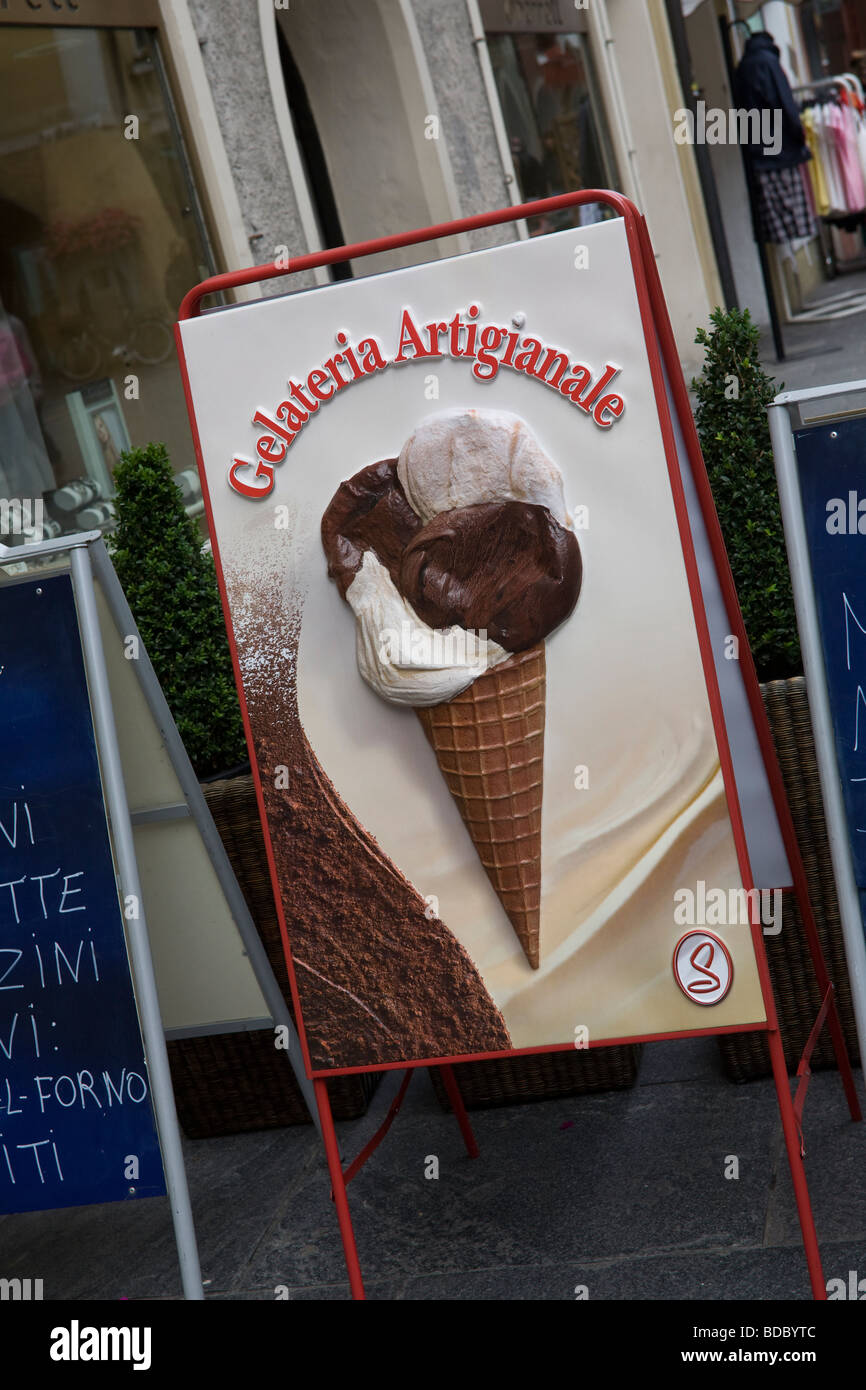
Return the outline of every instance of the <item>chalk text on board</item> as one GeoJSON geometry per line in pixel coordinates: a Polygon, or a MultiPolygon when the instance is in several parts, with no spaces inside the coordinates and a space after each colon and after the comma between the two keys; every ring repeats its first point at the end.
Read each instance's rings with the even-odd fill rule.
{"type": "Polygon", "coordinates": [[[0,758],[4,774],[0,794],[0,1212],[5,1214],[157,1195],[165,1190],[107,818],[72,581],[67,573],[7,586],[0,593],[0,710],[0,758]],[[141,1160],[134,1187],[127,1172],[130,1154],[141,1160]]]}
{"type": "MultiPolygon", "coordinates": [[[[100,978],[96,952],[92,941],[80,937],[76,948],[68,943],[65,948],[58,942],[31,943],[33,956],[39,975],[39,989],[44,990],[53,986],[54,982],[52,976],[56,974],[56,983],[62,986],[67,979],[76,984],[83,978],[92,978],[97,984],[100,978]]],[[[23,962],[25,967],[31,963],[27,946],[21,949],[9,947],[0,948],[0,956],[15,956],[0,975],[0,991],[24,988],[21,983],[12,982],[11,978],[23,962]]]]}
{"type": "MultiPolygon", "coordinates": [[[[12,874],[0,882],[0,928],[29,930],[32,940],[0,947],[0,1005],[13,1002],[14,996],[3,997],[6,991],[24,990],[26,981],[29,993],[101,980],[93,939],[79,933],[61,942],[53,938],[58,918],[87,911],[83,869],[67,871],[59,866],[39,872],[12,874]],[[36,929],[51,919],[56,925],[48,938],[36,939],[36,929]]],[[[73,1108],[109,1111],[124,1104],[141,1105],[149,1095],[147,1081],[141,1073],[124,1066],[119,1071],[82,1067],[58,1075],[44,1070],[12,1088],[9,1076],[0,1078],[0,1125],[17,1115],[51,1116],[73,1108]]],[[[66,1181],[54,1132],[16,1144],[0,1129],[0,1182],[14,1186],[28,1179],[42,1184],[66,1181]]],[[[47,1050],[40,1042],[40,1026],[31,1002],[28,1010],[20,1006],[0,1019],[0,1062],[14,1063],[23,1053],[39,1061],[47,1050]]],[[[39,841],[29,801],[18,798],[0,809],[0,847],[6,860],[31,856],[39,841]]]]}

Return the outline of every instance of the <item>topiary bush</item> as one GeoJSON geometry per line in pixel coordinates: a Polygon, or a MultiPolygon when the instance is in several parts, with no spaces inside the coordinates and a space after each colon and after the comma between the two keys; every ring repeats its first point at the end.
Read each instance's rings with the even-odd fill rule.
{"type": "Polygon", "coordinates": [[[695,420],[758,677],[763,681],[801,674],[802,666],[766,409],[780,388],[761,366],[758,352],[759,330],[746,310],[716,308],[711,315],[712,330],[699,329],[695,341],[707,349],[701,375],[691,383],[697,397],[695,420]]]}
{"type": "Polygon", "coordinates": [[[195,521],[187,516],[164,444],[153,443],[124,452],[114,473],[117,526],[109,540],[112,559],[144,643],[193,766],[200,777],[228,769],[246,760],[247,750],[212,557],[202,552],[201,536],[195,521]]]}

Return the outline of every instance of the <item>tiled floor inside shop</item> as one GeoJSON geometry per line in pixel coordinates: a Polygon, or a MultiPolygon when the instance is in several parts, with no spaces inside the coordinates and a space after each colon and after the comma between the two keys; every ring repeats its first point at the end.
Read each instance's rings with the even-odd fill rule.
{"type": "Polygon", "coordinates": [[[809,299],[806,310],[822,309],[845,316],[813,321],[806,319],[782,324],[781,328],[786,357],[784,361],[776,361],[770,330],[761,333],[761,356],[764,369],[777,380],[777,390],[801,390],[841,382],[866,379],[866,270],[838,276],[825,282],[809,299]]]}

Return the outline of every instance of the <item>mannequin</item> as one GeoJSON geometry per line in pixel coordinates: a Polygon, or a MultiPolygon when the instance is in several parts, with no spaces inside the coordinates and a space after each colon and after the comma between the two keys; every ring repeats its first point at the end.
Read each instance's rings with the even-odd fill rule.
{"type": "Polygon", "coordinates": [[[781,143],[776,153],[759,143],[750,143],[744,150],[752,177],[755,191],[757,234],[762,241],[780,243],[813,236],[816,228],[809,206],[800,166],[811,158],[797,105],[780,61],[780,51],[769,32],[761,31],[750,36],[735,74],[734,93],[739,108],[781,113],[781,143]]]}

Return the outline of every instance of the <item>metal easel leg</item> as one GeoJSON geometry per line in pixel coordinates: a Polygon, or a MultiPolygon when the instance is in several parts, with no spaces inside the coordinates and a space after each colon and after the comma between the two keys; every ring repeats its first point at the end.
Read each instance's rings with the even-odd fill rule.
{"type": "Polygon", "coordinates": [[[123,899],[132,898],[138,903],[138,914],[125,922],[148,1070],[185,1297],[189,1300],[204,1300],[200,1266],[168,1059],[156,988],[131,825],[97,611],[89,548],[83,545],[70,548],[72,577],[106,801],[123,899]]]}
{"type": "Polygon", "coordinates": [[[365,1300],[365,1296],[360,1266],[348,1202],[346,1187],[327,1089],[327,1081],[318,1079],[313,1082],[331,1182],[352,1296],[356,1300],[365,1300]]]}
{"type": "Polygon", "coordinates": [[[441,1068],[443,1083],[462,1134],[468,1155],[471,1159],[479,1156],[479,1150],[458,1084],[451,1065],[443,1065],[441,1068]]]}
{"type": "Polygon", "coordinates": [[[791,1095],[781,1038],[777,1029],[773,1029],[767,1034],[785,1142],[797,1206],[804,1247],[813,1295],[816,1300],[826,1300],[827,1296],[810,1198],[791,1095]]]}
{"type": "MultiPolygon", "coordinates": [[[[810,899],[801,860],[794,865],[795,891],[815,976],[824,997],[831,983],[810,899]]],[[[836,1062],[852,1121],[862,1121],[862,1114],[837,1005],[835,989],[831,994],[827,1017],[827,1025],[834,1050],[836,1062]]]]}

